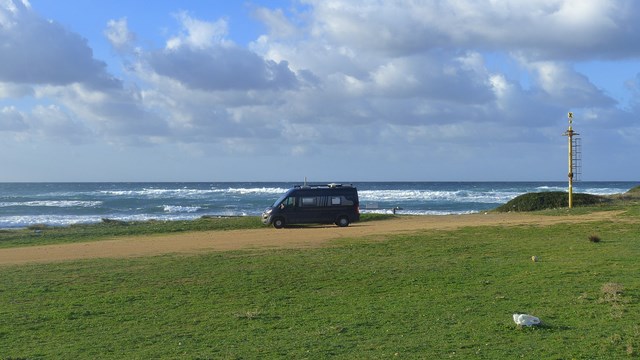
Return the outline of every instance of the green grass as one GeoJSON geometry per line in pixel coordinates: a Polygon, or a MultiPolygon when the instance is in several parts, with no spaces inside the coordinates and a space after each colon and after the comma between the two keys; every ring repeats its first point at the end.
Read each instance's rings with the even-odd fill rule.
{"type": "MultiPolygon", "coordinates": [[[[157,221],[129,222],[105,219],[100,223],[75,225],[64,227],[53,227],[42,225],[31,226],[27,229],[9,230],[0,230],[0,248],[23,246],[51,244],[94,241],[121,236],[136,236],[182,232],[235,230],[263,228],[260,217],[250,216],[243,217],[205,217],[195,220],[173,221],[157,221]]],[[[362,222],[383,220],[393,218],[393,215],[379,214],[364,214],[360,217],[362,222]]]]}
{"type": "Polygon", "coordinates": [[[168,256],[114,260],[92,260],[55,264],[0,267],[0,358],[47,359],[51,358],[228,359],[374,359],[391,358],[414,359],[472,358],[487,359],[619,359],[638,358],[640,351],[640,261],[640,227],[636,221],[547,226],[478,227],[449,231],[433,231],[390,237],[385,241],[361,239],[342,240],[327,249],[241,251],[193,256],[168,256]],[[541,318],[543,325],[536,328],[518,328],[511,319],[514,312],[530,313],[541,318]],[[588,240],[594,233],[602,240],[596,244],[588,240]]]}
{"type": "Polygon", "coordinates": [[[130,236],[193,231],[226,230],[259,228],[263,226],[258,217],[212,217],[194,220],[176,221],[159,221],[129,222],[109,220],[94,224],[83,224],[64,227],[51,227],[43,225],[35,225],[27,229],[13,230],[0,230],[0,248],[7,247],[61,243],[93,241],[120,236],[130,236]]]}

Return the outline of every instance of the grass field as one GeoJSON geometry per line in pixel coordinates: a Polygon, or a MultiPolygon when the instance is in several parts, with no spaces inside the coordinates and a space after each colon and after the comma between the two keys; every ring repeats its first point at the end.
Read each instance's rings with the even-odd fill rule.
{"type": "Polygon", "coordinates": [[[0,267],[0,359],[132,358],[203,359],[328,358],[361,359],[401,358],[408,359],[476,358],[483,359],[623,359],[640,357],[640,225],[635,207],[621,221],[547,226],[471,227],[453,231],[429,231],[385,238],[341,240],[329,247],[315,249],[240,251],[190,256],[165,256],[131,259],[92,260],[64,263],[0,267]],[[511,317],[514,312],[534,314],[543,321],[542,327],[518,328],[511,317]]]}

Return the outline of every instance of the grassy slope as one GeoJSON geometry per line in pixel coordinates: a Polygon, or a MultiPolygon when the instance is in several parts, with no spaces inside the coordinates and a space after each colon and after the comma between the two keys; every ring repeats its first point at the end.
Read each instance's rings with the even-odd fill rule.
{"type": "Polygon", "coordinates": [[[576,358],[605,359],[637,357],[640,350],[639,300],[640,296],[640,230],[635,213],[624,223],[575,224],[569,229],[561,225],[546,227],[486,227],[395,236],[385,241],[346,240],[331,248],[301,250],[218,253],[192,257],[170,256],[123,260],[95,260],[70,263],[0,268],[0,358],[244,358],[342,358],[346,359],[397,358],[576,358]],[[515,311],[538,315],[545,324],[538,328],[517,328],[510,317],[515,311]],[[596,234],[603,240],[599,243],[588,242],[590,234],[596,234]]]}

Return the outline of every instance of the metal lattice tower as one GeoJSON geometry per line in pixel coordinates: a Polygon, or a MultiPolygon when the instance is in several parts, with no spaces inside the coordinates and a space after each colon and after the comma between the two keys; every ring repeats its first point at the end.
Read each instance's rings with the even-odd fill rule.
{"type": "MultiPolygon", "coordinates": [[[[573,167],[574,181],[580,181],[582,174],[582,149],[581,138],[573,136],[573,142],[572,147],[573,145],[572,153],[573,157],[572,162],[573,167]]],[[[573,133],[577,136],[578,134],[573,133]]]]}
{"type": "Polygon", "coordinates": [[[568,137],[568,204],[569,208],[573,208],[573,185],[574,177],[577,178],[577,174],[579,174],[575,172],[577,170],[581,171],[581,146],[579,145],[580,141],[578,137],[574,139],[574,136],[579,134],[573,131],[572,125],[573,119],[573,112],[568,113],[569,126],[567,130],[563,135],[568,137]],[[577,156],[575,152],[574,154],[574,149],[578,149],[577,156]],[[577,148],[574,144],[578,143],[577,148]]]}

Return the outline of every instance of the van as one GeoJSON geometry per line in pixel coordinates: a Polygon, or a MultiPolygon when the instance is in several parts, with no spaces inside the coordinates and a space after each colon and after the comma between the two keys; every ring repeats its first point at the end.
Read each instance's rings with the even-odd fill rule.
{"type": "Polygon", "coordinates": [[[310,185],[296,186],[290,189],[262,213],[262,222],[266,225],[272,224],[276,228],[280,229],[288,225],[317,223],[322,224],[329,224],[334,223],[338,226],[345,227],[352,223],[360,220],[358,192],[356,188],[351,185],[333,184],[323,185],[310,185]]]}

